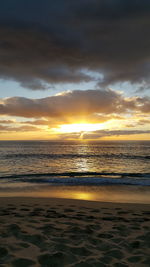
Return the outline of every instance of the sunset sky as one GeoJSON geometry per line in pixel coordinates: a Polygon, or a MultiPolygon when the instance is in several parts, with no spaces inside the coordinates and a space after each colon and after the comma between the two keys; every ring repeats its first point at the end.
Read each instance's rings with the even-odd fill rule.
{"type": "Polygon", "coordinates": [[[6,0],[0,2],[0,140],[74,140],[150,140],[150,1],[144,0],[59,0],[6,0]]]}

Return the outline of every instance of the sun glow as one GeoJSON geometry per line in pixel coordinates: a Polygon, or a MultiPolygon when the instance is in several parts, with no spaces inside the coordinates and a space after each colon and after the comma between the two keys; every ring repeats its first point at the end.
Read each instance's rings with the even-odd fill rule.
{"type": "Polygon", "coordinates": [[[70,124],[62,125],[56,130],[62,133],[71,133],[86,132],[94,131],[104,129],[104,125],[106,124],[102,123],[94,124],[84,123],[77,123],[73,124],[70,124]]]}

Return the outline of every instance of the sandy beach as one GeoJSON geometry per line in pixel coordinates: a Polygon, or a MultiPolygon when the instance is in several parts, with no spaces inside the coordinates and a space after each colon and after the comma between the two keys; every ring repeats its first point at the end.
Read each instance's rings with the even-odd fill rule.
{"type": "Polygon", "coordinates": [[[114,266],[118,267],[129,266],[149,266],[150,260],[150,218],[149,205],[139,204],[131,204],[107,203],[77,200],[37,198],[18,198],[0,197],[0,266],[14,266],[18,267],[29,266],[68,266],[72,267],[89,266],[114,266]]]}

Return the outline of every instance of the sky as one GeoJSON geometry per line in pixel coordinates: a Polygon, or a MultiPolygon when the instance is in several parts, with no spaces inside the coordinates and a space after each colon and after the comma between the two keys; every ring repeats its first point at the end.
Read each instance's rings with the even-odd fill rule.
{"type": "Polygon", "coordinates": [[[5,0],[0,2],[0,123],[0,140],[78,140],[82,141],[91,140],[150,140],[150,2],[146,0],[75,0],[12,0],[5,0]]]}

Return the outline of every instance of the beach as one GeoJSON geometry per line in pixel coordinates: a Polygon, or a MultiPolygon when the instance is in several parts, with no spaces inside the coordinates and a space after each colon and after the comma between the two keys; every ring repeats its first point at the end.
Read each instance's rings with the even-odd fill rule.
{"type": "Polygon", "coordinates": [[[6,0],[0,2],[0,267],[139,267],[150,267],[150,74],[150,1],[96,0],[81,1],[51,0],[6,0]]]}
{"type": "Polygon", "coordinates": [[[21,197],[0,197],[0,266],[62,266],[78,267],[83,266],[116,266],[120,267],[127,266],[149,266],[150,260],[150,219],[149,204],[112,203],[109,202],[89,201],[69,199],[21,197]]]}

